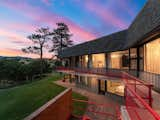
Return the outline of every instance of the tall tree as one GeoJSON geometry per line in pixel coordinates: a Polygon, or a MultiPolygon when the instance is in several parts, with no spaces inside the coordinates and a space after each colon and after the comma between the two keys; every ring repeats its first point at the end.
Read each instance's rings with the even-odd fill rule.
{"type": "Polygon", "coordinates": [[[73,41],[71,39],[72,34],[71,34],[68,26],[64,23],[59,22],[61,23],[56,23],[57,27],[58,28],[54,29],[52,33],[51,33],[53,37],[52,40],[53,44],[50,50],[50,52],[54,52],[55,57],[56,56],[58,55],[58,51],[60,51],[64,49],[65,48],[69,47],[73,45],[73,41]]]}
{"type": "Polygon", "coordinates": [[[33,34],[27,37],[27,38],[33,42],[33,46],[30,46],[26,48],[23,48],[22,51],[26,53],[31,53],[40,55],[41,65],[41,75],[43,72],[43,59],[42,61],[43,57],[44,49],[47,48],[48,44],[47,44],[50,39],[50,34],[49,29],[48,27],[44,28],[43,27],[38,29],[37,29],[35,34],[33,34]]]}

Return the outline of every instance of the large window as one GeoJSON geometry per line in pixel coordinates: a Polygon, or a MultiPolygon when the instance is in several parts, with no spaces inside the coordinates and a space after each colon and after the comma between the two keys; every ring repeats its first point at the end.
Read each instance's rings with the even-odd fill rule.
{"type": "Polygon", "coordinates": [[[88,76],[78,76],[76,82],[76,86],[82,87],[92,91],[94,92],[98,92],[98,83],[97,78],[88,76]]]}
{"type": "Polygon", "coordinates": [[[137,48],[131,48],[130,51],[130,66],[131,68],[129,69],[133,70],[137,70],[137,48]]]}
{"type": "Polygon", "coordinates": [[[106,64],[105,58],[105,54],[93,54],[92,57],[92,62],[93,68],[102,68],[106,66],[105,64],[106,64]]]}
{"type": "Polygon", "coordinates": [[[146,44],[144,47],[144,69],[145,71],[155,73],[160,74],[160,38],[159,38],[155,40],[146,44]]]}
{"type": "Polygon", "coordinates": [[[88,66],[88,55],[84,55],[83,57],[82,55],[82,67],[87,68],[88,66]]]}
{"type": "Polygon", "coordinates": [[[128,51],[122,51],[118,52],[113,52],[108,56],[110,57],[109,62],[109,68],[118,69],[128,69],[129,64],[128,51]]]}
{"type": "Polygon", "coordinates": [[[122,96],[124,96],[124,84],[123,86],[122,82],[120,82],[116,81],[118,82],[114,81],[107,80],[107,92],[108,92],[122,96]]]}

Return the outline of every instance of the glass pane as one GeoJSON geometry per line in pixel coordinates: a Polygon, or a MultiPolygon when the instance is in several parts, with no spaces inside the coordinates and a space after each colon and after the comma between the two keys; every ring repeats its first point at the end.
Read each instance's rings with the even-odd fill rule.
{"type": "Polygon", "coordinates": [[[132,70],[136,70],[137,68],[137,59],[131,59],[130,64],[131,64],[131,68],[132,70]]]}
{"type": "Polygon", "coordinates": [[[92,60],[93,68],[104,68],[106,63],[105,58],[105,54],[93,54],[92,56],[92,60]]]}
{"type": "Polygon", "coordinates": [[[140,61],[139,65],[140,63],[139,67],[140,65],[140,70],[143,71],[144,69],[144,47],[140,47],[140,61]]]}
{"type": "Polygon", "coordinates": [[[100,89],[101,91],[105,91],[105,81],[104,80],[100,80],[100,89]]]}
{"type": "Polygon", "coordinates": [[[82,55],[82,67],[87,68],[88,66],[88,55],[84,55],[83,57],[82,55]]]}
{"type": "Polygon", "coordinates": [[[120,82],[113,81],[107,80],[107,92],[108,92],[122,96],[124,96],[124,85],[120,82]]]}
{"type": "Polygon", "coordinates": [[[114,52],[111,53],[110,56],[109,68],[118,69],[128,69],[129,63],[129,54],[127,49],[126,51],[114,52]]]}
{"type": "Polygon", "coordinates": [[[130,51],[130,57],[133,58],[137,58],[137,49],[135,48],[131,48],[130,51]]]}
{"type": "Polygon", "coordinates": [[[145,57],[144,61],[145,59],[145,66],[144,64],[145,71],[155,73],[160,74],[160,59],[159,61],[160,55],[160,38],[159,38],[155,40],[146,44],[145,47],[145,51],[144,49],[145,54],[144,58],[145,57]]]}

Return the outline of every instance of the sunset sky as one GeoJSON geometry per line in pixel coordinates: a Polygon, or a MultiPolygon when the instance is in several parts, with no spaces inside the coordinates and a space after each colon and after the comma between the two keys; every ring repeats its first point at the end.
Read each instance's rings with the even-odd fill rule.
{"type": "MultiPolygon", "coordinates": [[[[70,30],[73,35],[72,39],[75,45],[76,44],[95,39],[95,38],[99,37],[121,30],[126,29],[131,23],[142,8],[147,0],[0,0],[0,56],[21,56],[34,57],[38,57],[37,55],[27,54],[21,53],[21,49],[31,44],[29,40],[28,41],[26,37],[32,33],[38,28],[47,26],[51,28],[55,28],[55,23],[60,22],[64,22],[69,26],[70,30]]],[[[46,52],[44,57],[50,57],[51,55],[46,52]]]]}

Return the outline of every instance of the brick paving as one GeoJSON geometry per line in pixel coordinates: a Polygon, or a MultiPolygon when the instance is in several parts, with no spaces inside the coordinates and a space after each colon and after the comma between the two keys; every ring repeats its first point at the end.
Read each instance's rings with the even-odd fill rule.
{"type": "MultiPolygon", "coordinates": [[[[115,99],[112,98],[108,96],[101,95],[91,92],[88,91],[84,89],[78,88],[76,87],[74,83],[62,82],[61,80],[54,82],[57,84],[68,88],[72,88],[73,91],[81,94],[87,97],[88,97],[88,101],[95,102],[98,104],[104,104],[107,106],[97,105],[93,105],[89,104],[87,109],[89,109],[89,110],[98,112],[107,113],[111,114],[116,115],[116,109],[117,105],[118,107],[123,103],[121,103],[115,99]]],[[[109,115],[103,114],[95,113],[88,111],[86,111],[85,115],[89,117],[93,120],[116,120],[116,118],[109,115]]]]}

